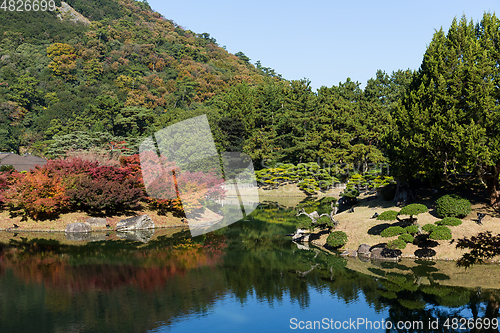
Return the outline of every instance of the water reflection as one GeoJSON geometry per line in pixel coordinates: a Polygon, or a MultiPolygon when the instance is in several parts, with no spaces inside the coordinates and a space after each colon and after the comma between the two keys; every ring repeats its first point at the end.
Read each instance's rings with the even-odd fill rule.
{"type": "Polygon", "coordinates": [[[197,328],[202,331],[254,331],[262,327],[287,332],[291,316],[308,320],[321,320],[323,316],[340,319],[344,317],[397,321],[420,321],[426,324],[423,329],[406,331],[441,332],[459,331],[442,326],[452,316],[471,318],[497,318],[500,290],[456,287],[443,284],[450,282],[450,272],[440,270],[430,261],[385,262],[381,261],[362,262],[357,259],[347,259],[332,255],[314,247],[302,251],[284,235],[291,233],[297,220],[294,212],[275,205],[263,205],[252,214],[248,221],[242,221],[215,232],[193,238],[184,230],[169,236],[154,237],[143,243],[150,235],[120,240],[90,242],[82,246],[66,245],[54,240],[34,239],[14,239],[0,248],[0,319],[2,332],[54,332],[59,331],[104,332],[143,332],[154,329],[182,331],[197,328]],[[438,329],[430,329],[427,324],[436,319],[441,323],[438,329]],[[259,322],[247,318],[262,318],[259,322]],[[359,273],[364,268],[367,274],[359,273]]]}

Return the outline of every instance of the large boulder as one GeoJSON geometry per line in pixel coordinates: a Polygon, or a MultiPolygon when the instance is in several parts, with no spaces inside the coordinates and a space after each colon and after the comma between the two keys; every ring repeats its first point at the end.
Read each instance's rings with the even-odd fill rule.
{"type": "Polygon", "coordinates": [[[107,223],[107,222],[106,218],[97,218],[91,217],[86,220],[86,224],[87,223],[92,226],[97,227],[106,227],[107,223]]]}
{"type": "Polygon", "coordinates": [[[117,223],[115,230],[118,231],[124,231],[137,230],[150,229],[155,228],[155,224],[154,223],[149,216],[145,215],[141,215],[143,216],[139,216],[128,218],[117,223]]]}
{"type": "Polygon", "coordinates": [[[66,226],[65,231],[65,233],[86,233],[91,232],[91,226],[87,223],[78,222],[76,223],[70,223],[66,226]]]}
{"type": "Polygon", "coordinates": [[[362,244],[358,247],[358,251],[356,251],[360,254],[366,254],[370,253],[371,246],[367,244],[362,244]]]}

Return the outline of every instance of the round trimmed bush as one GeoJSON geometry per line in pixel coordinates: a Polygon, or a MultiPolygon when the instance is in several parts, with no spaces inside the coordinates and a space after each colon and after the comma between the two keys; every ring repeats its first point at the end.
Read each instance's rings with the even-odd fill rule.
{"type": "Polygon", "coordinates": [[[428,223],[430,224],[425,224],[422,228],[423,231],[428,232],[432,232],[437,226],[434,224],[432,224],[428,223]]]}
{"type": "Polygon", "coordinates": [[[339,231],[333,231],[328,237],[326,242],[328,246],[335,247],[339,247],[345,245],[347,242],[347,235],[345,232],[339,231]]]}
{"type": "Polygon", "coordinates": [[[407,243],[413,243],[414,239],[414,237],[412,235],[408,234],[402,234],[397,238],[407,243]]]}
{"type": "Polygon", "coordinates": [[[448,227],[444,226],[436,226],[433,230],[429,236],[430,239],[437,240],[448,240],[452,238],[451,230],[448,227]]]}
{"type": "Polygon", "coordinates": [[[399,235],[405,232],[405,231],[402,227],[398,226],[392,226],[383,230],[380,235],[383,237],[390,237],[394,236],[399,235]]]}
{"type": "Polygon", "coordinates": [[[387,243],[387,248],[395,250],[396,249],[403,249],[405,248],[407,243],[404,241],[398,238],[398,239],[393,240],[387,243]]]}
{"type": "Polygon", "coordinates": [[[407,232],[409,234],[417,234],[418,232],[418,226],[416,225],[412,225],[408,226],[404,228],[405,232],[407,232]]]}
{"type": "Polygon", "coordinates": [[[462,218],[468,215],[471,211],[471,205],[469,201],[455,194],[450,194],[452,195],[447,195],[443,196],[436,201],[436,208],[438,216],[442,218],[447,217],[453,217],[462,218]]]}
{"type": "Polygon", "coordinates": [[[436,225],[455,226],[461,225],[462,223],[463,222],[459,219],[455,217],[445,217],[444,219],[435,222],[436,225]]]}
{"type": "Polygon", "coordinates": [[[398,212],[390,210],[388,211],[382,212],[379,216],[378,214],[377,220],[382,220],[387,221],[396,220],[397,218],[398,212]]]}
{"type": "Polygon", "coordinates": [[[421,204],[410,204],[408,205],[403,207],[398,214],[399,215],[408,215],[411,217],[413,217],[413,215],[419,215],[419,214],[428,212],[428,208],[425,205],[421,204]]]}

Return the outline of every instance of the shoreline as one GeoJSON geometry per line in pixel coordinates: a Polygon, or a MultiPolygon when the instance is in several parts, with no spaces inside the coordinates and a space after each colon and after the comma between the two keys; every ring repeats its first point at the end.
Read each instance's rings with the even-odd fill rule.
{"type": "MultiPolygon", "coordinates": [[[[357,252],[359,245],[366,244],[372,247],[383,247],[387,242],[397,238],[397,236],[386,238],[380,236],[380,230],[397,223],[397,221],[384,221],[373,219],[373,214],[389,210],[400,210],[392,201],[384,201],[375,195],[362,194],[354,208],[354,213],[349,213],[344,210],[334,216],[339,223],[335,230],[345,232],[348,237],[347,243],[338,250],[342,251],[357,252]]],[[[456,240],[461,238],[474,236],[481,232],[490,231],[494,234],[500,234],[500,213],[492,210],[486,205],[476,201],[472,206],[472,211],[468,216],[462,219],[462,225],[449,228],[452,232],[452,240],[436,241],[434,245],[425,247],[409,243],[396,259],[456,261],[469,251],[456,249],[456,240]],[[481,226],[475,222],[476,215],[479,211],[488,213],[481,226]]],[[[0,214],[0,233],[4,234],[17,233],[65,233],[65,228],[68,223],[85,222],[90,216],[82,212],[62,214],[57,219],[44,221],[21,221],[20,217],[11,218],[8,211],[3,210],[0,214]],[[15,222],[20,228],[11,227],[15,222]]],[[[338,187],[314,196],[307,195],[293,184],[270,190],[258,189],[260,202],[277,202],[280,206],[294,207],[300,202],[308,198],[315,200],[327,196],[338,198],[343,188],[338,187]]],[[[144,207],[136,212],[105,217],[110,228],[93,226],[91,233],[98,232],[113,232],[117,222],[130,216],[147,215],[152,219],[155,224],[153,230],[160,229],[185,228],[190,226],[181,222],[182,217],[176,217],[169,213],[163,216],[144,207]]],[[[434,209],[434,203],[437,198],[430,196],[416,201],[424,204],[429,208],[429,212],[417,216],[417,223],[421,226],[441,220],[437,216],[434,209]]],[[[326,235],[322,236],[308,243],[325,249],[326,235]]],[[[500,263],[500,255],[490,259],[484,259],[485,263],[500,263]]],[[[241,195],[245,195],[243,188],[241,195]]]]}

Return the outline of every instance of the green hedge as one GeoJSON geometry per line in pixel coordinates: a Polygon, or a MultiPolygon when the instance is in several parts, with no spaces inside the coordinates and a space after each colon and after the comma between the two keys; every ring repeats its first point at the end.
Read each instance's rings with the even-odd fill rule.
{"type": "Polygon", "coordinates": [[[428,223],[430,224],[425,224],[422,228],[423,231],[428,232],[432,232],[437,226],[434,224],[432,224],[428,223]]]}
{"type": "Polygon", "coordinates": [[[406,247],[407,243],[404,241],[398,238],[398,239],[393,240],[387,243],[387,248],[392,249],[403,249],[406,247]]]}
{"type": "Polygon", "coordinates": [[[388,221],[396,220],[397,218],[398,212],[391,210],[383,212],[377,217],[377,220],[381,220],[388,221]]]}
{"type": "Polygon", "coordinates": [[[414,239],[414,237],[412,235],[408,234],[402,234],[397,238],[407,243],[413,243],[414,239]]]}
{"type": "Polygon", "coordinates": [[[468,215],[471,211],[471,205],[469,201],[455,194],[450,194],[452,195],[447,195],[443,196],[436,201],[436,208],[438,216],[442,218],[447,217],[452,217],[463,218],[468,215]]]}
{"type": "Polygon", "coordinates": [[[416,225],[411,225],[409,226],[408,226],[404,228],[406,230],[404,231],[408,233],[409,234],[417,234],[418,232],[418,226],[416,225]]]}
{"type": "Polygon", "coordinates": [[[451,230],[448,227],[444,226],[435,226],[435,227],[431,233],[430,232],[429,238],[435,240],[448,240],[452,238],[451,230]]]}
{"type": "Polygon", "coordinates": [[[445,218],[439,221],[436,221],[435,224],[439,226],[439,225],[452,226],[457,226],[462,224],[462,221],[459,219],[455,217],[445,217],[445,218]]]}
{"type": "Polygon", "coordinates": [[[399,235],[405,232],[405,231],[402,227],[398,226],[392,226],[383,230],[380,235],[383,237],[390,237],[394,236],[399,235]]]}
{"type": "Polygon", "coordinates": [[[346,244],[347,242],[347,235],[345,232],[339,231],[333,231],[328,237],[326,242],[328,246],[335,247],[340,247],[346,244]]]}

